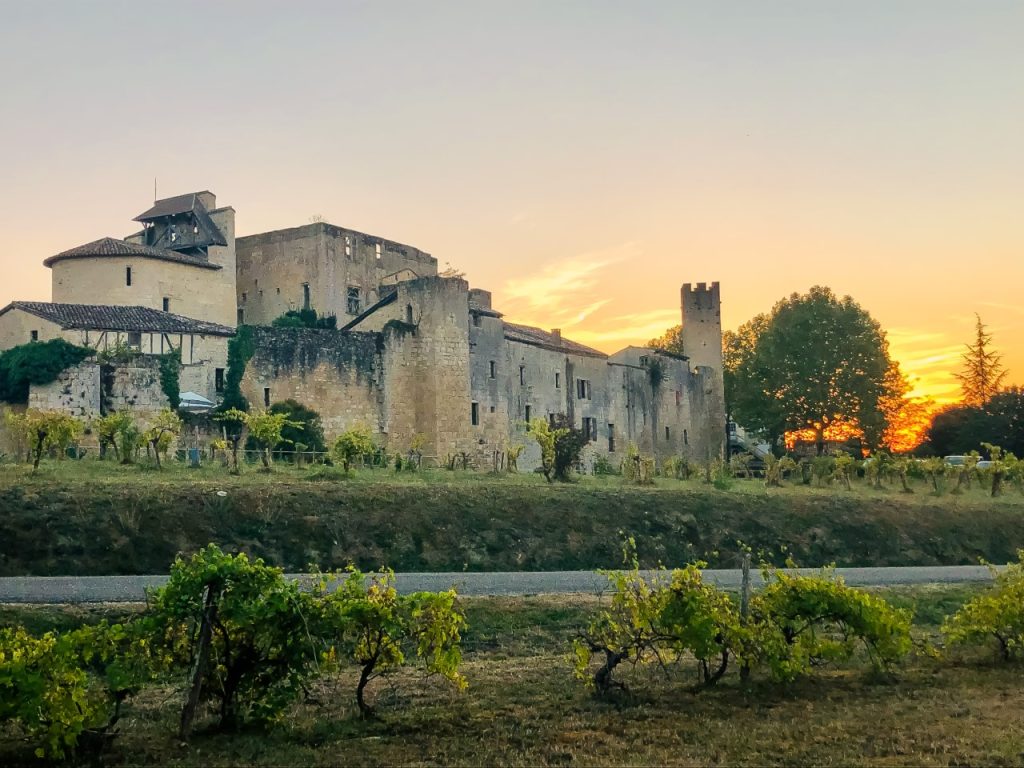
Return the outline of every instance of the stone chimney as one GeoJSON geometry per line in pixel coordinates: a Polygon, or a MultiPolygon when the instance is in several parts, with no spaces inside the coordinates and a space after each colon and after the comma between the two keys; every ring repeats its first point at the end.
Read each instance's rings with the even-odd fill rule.
{"type": "Polygon", "coordinates": [[[556,344],[561,345],[562,341],[561,330],[559,329],[551,329],[551,335],[553,339],[556,344]]]}

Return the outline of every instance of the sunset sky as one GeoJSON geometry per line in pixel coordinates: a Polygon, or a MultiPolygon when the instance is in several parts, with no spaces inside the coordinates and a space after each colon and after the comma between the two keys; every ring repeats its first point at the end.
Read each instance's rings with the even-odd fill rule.
{"type": "Polygon", "coordinates": [[[311,216],[415,245],[463,271],[474,286],[491,289],[507,319],[563,329],[565,335],[608,351],[646,340],[677,322],[680,283],[720,280],[725,328],[733,328],[789,293],[821,283],[853,296],[887,328],[894,353],[922,393],[945,399],[958,394],[951,375],[978,312],[994,335],[1014,383],[1024,384],[1024,301],[1024,1],[703,2],[339,2],[32,2],[0,0],[0,75],[2,82],[0,217],[1,301],[49,298],[50,276],[42,258],[102,236],[124,236],[152,199],[155,176],[160,197],[207,188],[236,209],[240,235],[307,223],[311,216]]]}

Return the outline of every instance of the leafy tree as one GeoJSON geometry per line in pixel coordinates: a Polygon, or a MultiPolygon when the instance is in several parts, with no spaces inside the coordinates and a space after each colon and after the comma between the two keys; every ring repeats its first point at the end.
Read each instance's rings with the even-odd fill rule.
{"type": "Polygon", "coordinates": [[[151,425],[143,434],[144,439],[152,448],[158,470],[162,467],[161,463],[160,454],[167,452],[173,439],[181,433],[183,422],[178,414],[170,408],[164,408],[159,413],[151,425]]]}
{"type": "Polygon", "coordinates": [[[583,447],[587,444],[587,439],[583,432],[574,428],[565,415],[560,414],[555,416],[552,423],[540,418],[532,420],[527,427],[527,433],[536,440],[541,449],[541,469],[548,482],[556,480],[568,482],[573,468],[579,463],[583,447]]]}
{"type": "Polygon", "coordinates": [[[271,453],[276,446],[286,441],[283,435],[283,430],[288,427],[295,428],[302,426],[301,422],[289,420],[287,413],[275,413],[268,410],[248,413],[245,418],[249,433],[252,438],[260,448],[260,456],[265,470],[270,470],[271,453]]]}
{"type": "Polygon", "coordinates": [[[236,408],[229,408],[216,415],[215,419],[224,425],[226,435],[231,447],[232,465],[232,472],[237,475],[240,471],[238,456],[238,451],[248,428],[247,413],[243,410],[236,408]]]}
{"type": "Polygon", "coordinates": [[[94,354],[94,350],[73,345],[61,338],[43,342],[32,342],[10,348],[0,354],[0,400],[12,403],[27,403],[30,385],[40,385],[52,382],[66,369],[78,364],[94,354]]]}
{"type": "MultiPolygon", "coordinates": [[[[93,421],[93,429],[96,434],[102,452],[108,447],[113,450],[116,461],[122,461],[122,453],[120,449],[126,443],[134,443],[133,433],[137,434],[132,416],[126,411],[109,413],[93,421]]],[[[131,455],[125,455],[124,459],[125,463],[131,461],[131,455]]]]}
{"type": "Polygon", "coordinates": [[[152,639],[161,652],[171,656],[182,670],[190,673],[189,693],[182,710],[181,735],[187,737],[197,705],[206,698],[217,702],[221,729],[231,729],[246,721],[265,722],[275,720],[302,690],[304,683],[319,673],[323,646],[310,634],[319,612],[313,593],[300,589],[297,582],[286,580],[281,569],[267,566],[259,558],[251,562],[245,554],[231,555],[210,544],[186,561],[179,557],[172,566],[169,582],[152,595],[150,613],[154,625],[172,628],[170,635],[160,633],[152,639]]]}
{"type": "Polygon", "coordinates": [[[395,589],[393,572],[384,570],[369,577],[353,568],[336,591],[323,597],[328,639],[342,655],[356,664],[360,670],[356,693],[357,704],[363,717],[372,715],[372,708],[366,703],[365,693],[368,682],[404,666],[410,657],[418,658],[428,673],[441,675],[455,684],[461,691],[467,685],[459,670],[461,659],[460,632],[466,625],[464,617],[456,605],[455,590],[437,593],[423,592],[400,596],[395,589]]]}
{"type": "Polygon", "coordinates": [[[992,349],[992,336],[976,313],[975,339],[973,344],[966,344],[967,351],[961,355],[965,365],[962,372],[954,374],[961,384],[964,403],[970,406],[983,406],[999,391],[1006,374],[1001,361],[1003,357],[992,349]]]}
{"type": "Polygon", "coordinates": [[[933,417],[927,432],[927,445],[939,456],[964,454],[972,450],[979,450],[985,442],[996,444],[1017,455],[1024,455],[1024,389],[1010,387],[997,393],[982,406],[958,405],[950,406],[937,412],[933,417]]]}
{"type": "Polygon", "coordinates": [[[82,434],[83,424],[73,417],[62,412],[29,409],[22,414],[8,413],[8,420],[14,431],[22,437],[28,445],[33,464],[33,473],[37,470],[43,453],[53,448],[62,459],[68,447],[82,434]]]}
{"type": "Polygon", "coordinates": [[[306,451],[321,452],[325,450],[325,441],[321,418],[318,412],[293,399],[289,399],[272,404],[269,409],[270,414],[284,414],[291,424],[284,426],[281,433],[283,443],[295,445],[303,444],[306,451]]]}
{"type": "Polygon", "coordinates": [[[336,317],[332,315],[328,316],[319,316],[314,309],[303,309],[301,310],[290,310],[273,320],[271,326],[281,328],[301,328],[336,329],[336,317]]]}
{"type": "Polygon", "coordinates": [[[332,447],[332,454],[336,461],[340,462],[345,472],[349,472],[352,464],[356,459],[373,454],[375,449],[374,441],[369,429],[364,426],[355,426],[338,436],[332,447]]]}
{"type": "Polygon", "coordinates": [[[794,294],[776,304],[768,318],[755,318],[732,345],[737,348],[726,355],[728,376],[727,397],[731,397],[730,408],[736,421],[770,436],[774,441],[787,431],[813,430],[819,454],[824,453],[824,431],[837,423],[856,423],[873,446],[879,444],[885,424],[881,404],[892,383],[888,375],[892,367],[885,336],[877,322],[850,297],[838,298],[830,289],[817,286],[804,295],[794,294]]]}
{"type": "Polygon", "coordinates": [[[682,325],[676,325],[666,330],[664,334],[648,341],[646,346],[657,350],[679,355],[684,355],[682,336],[682,325]]]}

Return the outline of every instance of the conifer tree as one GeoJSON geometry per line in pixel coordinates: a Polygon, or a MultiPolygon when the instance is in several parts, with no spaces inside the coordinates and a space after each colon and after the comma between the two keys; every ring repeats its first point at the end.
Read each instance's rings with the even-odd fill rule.
{"type": "Polygon", "coordinates": [[[961,384],[964,404],[974,406],[983,406],[999,391],[1006,374],[1001,362],[1002,356],[992,349],[992,336],[987,330],[979,315],[976,314],[975,340],[973,344],[967,344],[967,351],[962,354],[964,365],[963,373],[954,374],[961,384]]]}

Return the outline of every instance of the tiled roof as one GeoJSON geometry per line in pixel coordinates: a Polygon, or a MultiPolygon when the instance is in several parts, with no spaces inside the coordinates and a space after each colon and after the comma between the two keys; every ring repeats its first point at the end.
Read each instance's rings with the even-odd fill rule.
{"type": "Polygon", "coordinates": [[[114,238],[106,237],[59,253],[44,260],[44,266],[51,267],[57,262],[67,259],[95,257],[137,257],[157,259],[187,264],[214,270],[221,269],[220,265],[214,264],[202,258],[164,249],[141,245],[114,238]]]}
{"type": "Polygon", "coordinates": [[[124,306],[15,301],[0,311],[1,315],[13,309],[19,309],[59,325],[64,329],[139,331],[178,334],[194,334],[224,336],[234,336],[234,329],[223,325],[194,319],[141,306],[124,306]]]}
{"type": "Polygon", "coordinates": [[[514,341],[570,354],[604,358],[609,357],[600,351],[558,336],[538,328],[504,322],[504,336],[507,340],[514,341]]]}

